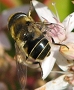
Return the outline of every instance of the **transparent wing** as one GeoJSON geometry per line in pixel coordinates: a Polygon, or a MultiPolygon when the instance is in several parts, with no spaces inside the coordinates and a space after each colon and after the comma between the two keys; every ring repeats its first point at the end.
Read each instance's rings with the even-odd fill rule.
{"type": "Polygon", "coordinates": [[[21,86],[22,90],[25,90],[26,83],[27,75],[27,66],[22,65],[21,63],[17,62],[17,71],[19,82],[21,86]]]}
{"type": "Polygon", "coordinates": [[[27,66],[22,64],[22,62],[21,64],[22,60],[26,59],[25,58],[24,59],[20,50],[16,44],[15,43],[16,53],[16,61],[17,69],[17,73],[20,85],[21,85],[22,90],[25,90],[26,83],[27,75],[27,66]]]}

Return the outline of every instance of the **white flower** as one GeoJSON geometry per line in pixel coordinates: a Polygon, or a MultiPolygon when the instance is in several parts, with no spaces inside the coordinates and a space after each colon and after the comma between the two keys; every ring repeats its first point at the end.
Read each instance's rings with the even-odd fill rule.
{"type": "Polygon", "coordinates": [[[64,75],[63,75],[58,78],[54,80],[48,82],[44,85],[34,90],[62,90],[66,88],[68,88],[66,87],[70,84],[67,82],[63,80],[65,79],[62,79],[66,76],[64,75]]]}
{"type": "Polygon", "coordinates": [[[68,48],[64,46],[62,46],[60,47],[60,51],[62,55],[64,55],[65,58],[69,60],[74,60],[74,43],[67,43],[68,48]],[[69,49],[68,49],[69,48],[69,49]]]}
{"type": "MultiPolygon", "coordinates": [[[[67,17],[62,23],[59,21],[58,17],[53,14],[48,8],[48,7],[41,3],[37,1],[33,0],[32,1],[32,3],[38,15],[41,20],[41,21],[49,23],[51,25],[48,25],[48,28],[47,28],[45,37],[49,40],[50,35],[54,40],[56,43],[65,44],[65,45],[69,44],[68,47],[69,45],[69,49],[65,46],[61,46],[61,47],[56,45],[53,53],[52,58],[56,59],[56,62],[60,68],[64,71],[67,71],[69,68],[69,66],[73,65],[73,59],[72,57],[74,55],[74,54],[71,56],[71,53],[70,52],[72,48],[73,47],[70,47],[74,45],[74,33],[70,31],[72,31],[74,27],[74,12],[68,16],[67,17]],[[69,53],[67,55],[64,51],[63,48],[66,48],[69,53]],[[60,52],[59,50],[60,48],[60,52]]],[[[51,67],[55,62],[54,63],[50,57],[49,60],[50,63],[47,62],[47,66],[45,63],[47,61],[43,60],[45,61],[42,63],[43,76],[43,79],[45,79],[51,71],[53,67],[51,67]],[[47,67],[48,66],[50,67],[47,67]],[[49,73],[46,73],[47,72],[49,73]]],[[[73,54],[74,52],[74,50],[72,50],[73,54]]]]}

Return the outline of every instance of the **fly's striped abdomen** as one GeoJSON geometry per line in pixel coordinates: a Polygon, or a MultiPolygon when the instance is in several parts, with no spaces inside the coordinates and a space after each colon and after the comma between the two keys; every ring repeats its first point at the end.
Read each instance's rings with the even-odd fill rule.
{"type": "MultiPolygon", "coordinates": [[[[30,41],[26,43],[28,50],[27,49],[28,56],[33,57],[31,58],[36,59],[43,60],[50,52],[50,48],[51,48],[49,44],[47,39],[44,38],[44,36],[41,36],[36,39],[31,41],[30,41]]],[[[24,49],[25,49],[25,48],[24,47],[24,49]]]]}
{"type": "Polygon", "coordinates": [[[43,59],[50,54],[50,46],[48,42],[40,53],[37,58],[38,59],[42,60],[43,59]]]}

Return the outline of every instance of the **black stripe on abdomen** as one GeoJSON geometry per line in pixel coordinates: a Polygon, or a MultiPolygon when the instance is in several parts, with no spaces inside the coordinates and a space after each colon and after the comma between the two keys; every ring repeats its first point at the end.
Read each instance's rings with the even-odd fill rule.
{"type": "Polygon", "coordinates": [[[47,44],[40,54],[38,55],[37,59],[43,60],[41,59],[43,59],[50,54],[50,48],[51,48],[48,42],[47,44]]]}
{"type": "Polygon", "coordinates": [[[32,58],[37,59],[38,58],[38,59],[41,59],[41,60],[44,59],[48,52],[49,52],[50,48],[49,44],[48,44],[48,40],[44,38],[44,39],[41,40],[37,45],[36,47],[34,47],[33,51],[30,53],[30,55],[32,58]],[[48,44],[48,45],[47,44],[48,44]],[[47,46],[46,45],[47,45],[47,46]],[[40,55],[39,54],[40,54],[40,55]],[[38,55],[39,55],[39,56],[38,55]]]}

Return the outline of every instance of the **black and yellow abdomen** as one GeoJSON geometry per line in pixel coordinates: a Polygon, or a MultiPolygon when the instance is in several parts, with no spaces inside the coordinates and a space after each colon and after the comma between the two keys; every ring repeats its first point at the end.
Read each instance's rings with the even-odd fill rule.
{"type": "Polygon", "coordinates": [[[34,40],[30,40],[28,43],[28,40],[24,46],[24,50],[27,46],[28,50],[27,48],[28,58],[30,56],[31,57],[36,60],[36,59],[41,60],[42,60],[50,54],[50,48],[51,48],[48,41],[44,36],[41,36],[39,37],[34,40]]]}

